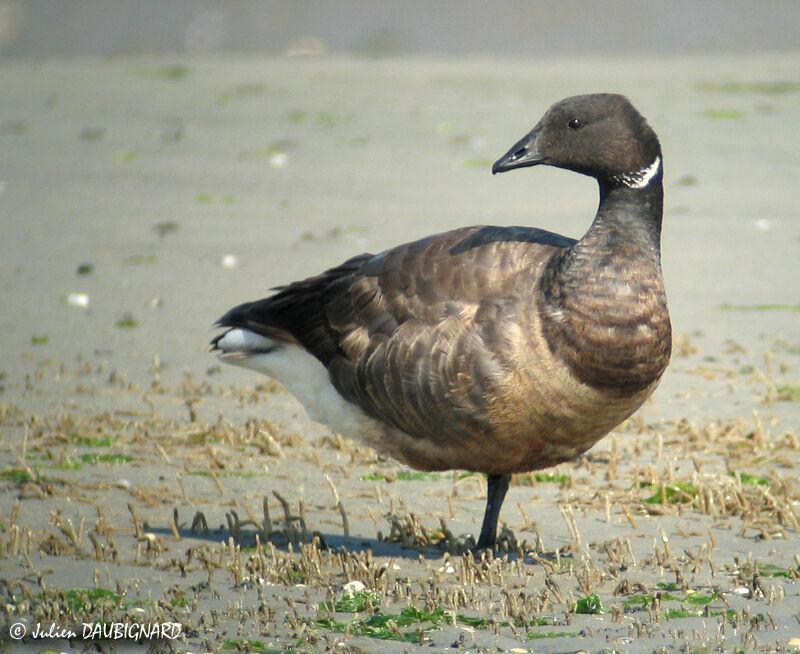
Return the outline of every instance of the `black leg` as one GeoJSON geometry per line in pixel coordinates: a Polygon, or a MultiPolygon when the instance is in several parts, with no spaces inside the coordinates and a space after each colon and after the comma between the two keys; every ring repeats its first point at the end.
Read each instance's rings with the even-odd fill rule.
{"type": "Polygon", "coordinates": [[[492,549],[496,546],[497,524],[500,510],[509,486],[511,475],[496,475],[488,474],[488,482],[487,503],[482,526],[476,549],[480,551],[484,549],[492,549]]]}

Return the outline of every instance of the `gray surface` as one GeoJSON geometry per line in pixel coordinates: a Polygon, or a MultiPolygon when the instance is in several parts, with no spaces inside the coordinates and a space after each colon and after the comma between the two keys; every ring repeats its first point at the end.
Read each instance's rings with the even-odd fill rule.
{"type": "Polygon", "coordinates": [[[800,5],[792,0],[710,2],[641,0],[599,2],[535,0],[493,3],[477,0],[379,2],[352,0],[333,2],[301,0],[170,0],[164,3],[151,0],[72,0],[64,3],[51,0],[7,1],[0,3],[0,50],[2,54],[41,57],[88,55],[125,55],[156,52],[191,53],[246,52],[276,54],[289,50],[320,50],[376,56],[391,54],[483,54],[546,57],[582,54],[687,54],[776,52],[796,50],[800,36],[800,5]]]}
{"type": "MultiPolygon", "coordinates": [[[[379,541],[377,531],[388,533],[387,513],[415,513],[426,528],[437,529],[442,517],[456,535],[477,532],[485,498],[480,478],[374,481],[375,473],[395,477],[406,470],[309,422],[288,395],[248,371],[219,367],[207,350],[213,320],[232,305],[365,250],[375,251],[432,232],[475,223],[528,224],[578,237],[588,227],[597,202],[593,180],[544,167],[491,177],[490,164],[524,133],[552,102],[571,93],[607,90],[626,93],[654,126],[663,144],[667,177],[663,263],[676,334],[693,346],[677,354],[657,393],[628,424],[594,447],[587,459],[552,470],[573,481],[512,487],[500,519],[531,545],[536,522],[548,557],[563,547],[569,563],[552,574],[564,595],[534,615],[551,621],[537,631],[569,634],[537,641],[507,627],[472,629],[462,623],[425,631],[439,652],[461,637],[487,651],[671,651],[723,647],[773,651],[797,636],[798,581],[763,575],[764,596],[746,597],[754,561],[795,570],[798,532],[786,515],[797,512],[799,402],[776,399],[778,387],[798,386],[800,243],[800,194],[796,128],[800,97],[796,87],[752,87],[753,82],[796,82],[799,56],[614,58],[541,61],[496,59],[186,58],[134,58],[34,62],[5,60],[0,66],[0,226],[0,472],[35,469],[50,482],[32,483],[0,478],[0,545],[13,541],[11,520],[29,540],[31,554],[0,557],[0,576],[38,594],[37,574],[51,591],[81,587],[119,588],[152,619],[159,599],[169,614],[191,624],[216,609],[222,621],[202,628],[177,651],[213,651],[238,636],[284,650],[311,633],[320,639],[311,652],[339,643],[382,653],[411,651],[414,645],[327,632],[313,624],[328,593],[339,595],[346,578],[337,557],[324,558],[320,578],[298,587],[293,580],[237,582],[231,567],[239,555],[227,549],[226,512],[260,514],[264,496],[277,523],[283,511],[270,492],[279,490],[332,545],[371,550],[400,594],[382,587],[382,610],[396,613],[408,603],[446,605],[439,592],[474,591],[464,613],[501,622],[508,618],[502,589],[512,588],[529,602],[546,592],[546,564],[528,559],[521,573],[512,560],[470,585],[460,581],[468,566],[455,556],[451,573],[439,550],[420,553],[379,541]],[[614,591],[622,577],[648,586],[675,581],[677,568],[706,597],[718,587],[739,617],[668,618],[629,606],[614,591]],[[655,507],[644,500],[654,491],[640,482],[674,480],[720,492],[713,512],[692,504],[655,507]],[[599,569],[591,587],[623,615],[574,616],[570,603],[585,594],[584,574],[599,569]],[[98,533],[101,514],[113,530],[120,561],[95,561],[87,533],[98,533]],[[48,554],[45,543],[69,538],[53,523],[55,510],[81,528],[81,547],[48,554]],[[134,532],[129,504],[163,547],[148,561],[134,532]],[[128,453],[133,461],[64,466],[91,452],[128,453]],[[636,558],[621,569],[602,544],[629,541],[636,558]],[[199,559],[206,550],[225,562],[208,588],[199,559]],[[212,535],[190,534],[187,526],[198,509],[207,514],[212,535]],[[349,516],[350,537],[346,539],[328,478],[336,487],[349,516]],[[170,604],[175,588],[200,604],[195,614],[170,604]],[[737,484],[730,471],[769,479],[771,487],[737,484]],[[110,448],[82,444],[69,435],[114,437],[110,448]],[[273,618],[238,619],[262,602],[276,611],[273,618]],[[752,503],[748,514],[721,506],[739,493],[752,503]],[[572,509],[583,541],[575,542],[561,514],[572,509]],[[252,435],[248,422],[274,432],[274,442],[252,435]],[[86,309],[65,302],[70,293],[88,294],[86,309]],[[187,578],[173,565],[192,551],[187,578]],[[160,237],[155,225],[175,222],[178,228],[160,237]],[[167,523],[179,509],[180,540],[167,523]],[[81,263],[94,264],[91,275],[76,274],[81,263]],[[224,255],[235,255],[237,266],[221,266],[224,255]],[[117,326],[130,313],[138,326],[117,326]],[[753,629],[747,615],[765,618],[753,629]]],[[[33,611],[16,585],[7,618],[32,621],[33,611]]],[[[84,643],[40,642],[61,651],[82,651],[84,643]]],[[[117,651],[136,651],[131,643],[118,643],[117,651]]],[[[729,608],[716,597],[714,611],[729,608]]]]}

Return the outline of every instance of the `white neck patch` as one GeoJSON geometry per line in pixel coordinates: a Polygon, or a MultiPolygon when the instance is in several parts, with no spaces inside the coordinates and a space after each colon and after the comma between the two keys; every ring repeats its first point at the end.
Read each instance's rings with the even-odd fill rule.
{"type": "Polygon", "coordinates": [[[645,188],[659,172],[661,168],[661,157],[657,156],[653,162],[648,166],[633,172],[625,173],[614,177],[613,180],[622,184],[630,188],[637,189],[645,188]]]}

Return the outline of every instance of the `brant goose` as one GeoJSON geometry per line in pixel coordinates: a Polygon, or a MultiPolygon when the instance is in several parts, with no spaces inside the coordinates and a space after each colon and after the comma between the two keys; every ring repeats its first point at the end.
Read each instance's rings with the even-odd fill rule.
{"type": "Polygon", "coordinates": [[[591,227],[580,241],[533,227],[472,226],[438,234],[375,254],[360,254],[319,275],[278,288],[271,297],[234,307],[216,323],[227,330],[211,342],[224,361],[259,370],[282,382],[305,405],[310,416],[344,434],[359,437],[406,464],[422,470],[464,469],[488,474],[488,498],[477,548],[494,547],[498,516],[512,473],[540,469],[575,458],[636,411],[653,391],[669,362],[671,330],[660,264],[660,236],[663,198],[661,149],[655,133],[625,97],[611,93],[570,97],[552,106],[535,127],[492,166],[493,173],[546,163],[597,178],[601,200],[591,227]]]}

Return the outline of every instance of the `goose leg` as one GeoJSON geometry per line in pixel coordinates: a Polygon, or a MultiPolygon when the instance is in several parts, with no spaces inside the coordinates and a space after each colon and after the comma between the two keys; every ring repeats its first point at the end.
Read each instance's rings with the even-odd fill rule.
{"type": "Polygon", "coordinates": [[[502,475],[497,475],[489,474],[488,479],[487,502],[482,526],[479,538],[477,543],[476,550],[492,549],[496,546],[497,524],[500,511],[505,496],[508,489],[511,476],[510,474],[502,475]]]}

